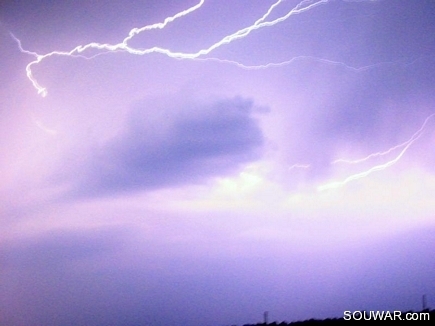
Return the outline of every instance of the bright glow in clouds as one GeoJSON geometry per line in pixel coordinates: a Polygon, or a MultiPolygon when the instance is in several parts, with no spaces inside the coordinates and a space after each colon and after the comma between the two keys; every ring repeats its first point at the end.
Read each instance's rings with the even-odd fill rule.
{"type": "Polygon", "coordinates": [[[0,11],[1,62],[0,117],[0,167],[0,325],[238,325],[261,322],[265,310],[273,322],[342,316],[344,310],[420,310],[422,294],[426,294],[428,307],[435,307],[434,255],[435,239],[435,97],[434,93],[435,5],[434,1],[319,1],[303,0],[170,1],[52,2],[7,2],[0,11]]]}

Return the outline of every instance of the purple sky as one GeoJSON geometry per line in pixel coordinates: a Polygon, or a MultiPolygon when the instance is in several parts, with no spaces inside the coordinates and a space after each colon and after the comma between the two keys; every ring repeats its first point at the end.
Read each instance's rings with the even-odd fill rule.
{"type": "Polygon", "coordinates": [[[263,311],[269,311],[270,320],[285,321],[343,316],[344,310],[420,310],[422,295],[426,293],[429,307],[435,307],[435,56],[435,2],[429,0],[267,1],[263,0],[149,1],[3,1],[0,6],[0,306],[0,325],[160,325],[213,326],[262,322],[263,311]],[[160,23],[167,23],[129,35],[130,30],[160,23]],[[90,44],[82,53],[75,47],[90,44]]]}

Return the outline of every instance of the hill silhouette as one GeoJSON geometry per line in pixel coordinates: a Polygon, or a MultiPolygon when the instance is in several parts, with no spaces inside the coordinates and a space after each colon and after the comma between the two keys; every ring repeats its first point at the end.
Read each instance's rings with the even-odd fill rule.
{"type": "Polygon", "coordinates": [[[385,310],[382,315],[382,320],[379,314],[375,316],[375,312],[367,311],[359,316],[356,313],[356,318],[349,320],[349,318],[354,312],[349,313],[347,317],[335,318],[329,318],[321,320],[317,319],[311,319],[302,321],[286,322],[287,321],[278,322],[276,321],[268,323],[245,324],[242,326],[290,326],[301,325],[305,326],[322,324],[323,325],[331,325],[342,322],[357,321],[361,322],[393,320],[393,321],[408,320],[435,320],[435,309],[430,310],[427,309],[416,312],[412,311],[400,312],[400,319],[398,314],[395,316],[392,310],[389,315],[385,310]],[[410,316],[413,319],[409,319],[410,316]]]}

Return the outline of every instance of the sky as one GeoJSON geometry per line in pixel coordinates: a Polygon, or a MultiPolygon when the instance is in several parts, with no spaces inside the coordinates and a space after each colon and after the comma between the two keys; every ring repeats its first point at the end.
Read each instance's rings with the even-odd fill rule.
{"type": "Polygon", "coordinates": [[[155,325],[216,326],[262,322],[264,312],[269,311],[269,321],[293,321],[314,318],[342,317],[345,310],[421,310],[423,294],[429,307],[435,307],[435,132],[435,2],[428,0],[285,0],[194,0],[64,1],[41,1],[2,1],[0,5],[0,325],[155,325]]]}

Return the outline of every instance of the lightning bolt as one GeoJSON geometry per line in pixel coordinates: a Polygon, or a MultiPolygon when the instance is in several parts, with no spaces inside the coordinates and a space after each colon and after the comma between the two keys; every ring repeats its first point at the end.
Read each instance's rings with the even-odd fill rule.
{"type": "Polygon", "coordinates": [[[211,57],[207,58],[198,58],[197,61],[214,61],[216,62],[230,64],[242,69],[247,70],[262,70],[272,68],[277,68],[289,65],[294,63],[298,61],[311,61],[333,66],[338,66],[354,72],[360,72],[375,68],[381,66],[388,65],[392,65],[402,63],[401,61],[387,62],[381,62],[369,65],[358,67],[351,66],[339,61],[329,60],[328,59],[310,56],[298,56],[285,61],[279,62],[274,63],[274,62],[264,64],[256,65],[248,65],[241,63],[237,61],[230,60],[211,57]]]}
{"type": "MultiPolygon", "coordinates": [[[[261,65],[246,65],[235,61],[210,57],[206,57],[219,47],[248,36],[252,32],[259,29],[276,25],[294,15],[303,13],[323,4],[330,2],[330,0],[303,0],[285,14],[273,20],[267,21],[271,13],[285,0],[279,0],[272,4],[264,14],[252,24],[224,37],[208,47],[192,53],[176,52],[156,46],[145,49],[131,47],[129,43],[134,37],[144,32],[157,29],[164,29],[169,23],[186,16],[204,6],[205,0],[201,0],[195,5],[168,17],[162,22],[131,29],[126,37],[118,44],[99,43],[95,42],[77,46],[69,51],[53,51],[43,55],[23,48],[20,40],[11,33],[12,38],[17,42],[19,50],[23,53],[33,56],[35,60],[26,65],[26,74],[33,86],[43,98],[47,95],[47,89],[38,83],[32,72],[32,68],[44,60],[54,56],[60,56],[77,57],[87,59],[93,59],[100,55],[119,52],[125,52],[135,55],[145,55],[153,53],[158,53],[174,59],[185,60],[214,61],[231,64],[243,69],[252,70],[265,69],[273,67],[280,67],[291,64],[299,60],[309,60],[331,65],[339,66],[357,72],[367,70],[381,65],[398,63],[396,62],[385,62],[359,67],[353,67],[341,62],[309,56],[298,56],[286,61],[261,65]],[[86,50],[97,50],[98,54],[86,55],[86,50]]],[[[393,159],[383,164],[376,165],[365,171],[352,175],[341,181],[332,182],[318,187],[318,191],[340,187],[350,182],[367,176],[374,172],[386,169],[399,161],[413,143],[420,138],[427,123],[435,114],[427,117],[420,129],[408,140],[385,151],[371,154],[366,157],[355,160],[337,159],[330,164],[344,163],[349,164],[357,164],[375,157],[380,157],[391,153],[396,150],[401,149],[398,155],[393,159]]],[[[312,165],[306,164],[294,164],[288,169],[309,169],[312,165]]]]}
{"type": "Polygon", "coordinates": [[[323,191],[329,189],[337,188],[343,186],[352,181],[360,179],[366,177],[374,172],[383,170],[388,168],[397,163],[403,156],[406,152],[422,135],[425,129],[427,124],[435,115],[435,112],[427,117],[422,125],[408,140],[385,151],[373,153],[363,158],[355,160],[351,160],[339,159],[332,162],[331,164],[338,163],[357,164],[368,160],[374,157],[378,157],[386,155],[402,147],[402,149],[397,156],[393,159],[383,164],[376,165],[367,170],[352,175],[341,181],[337,181],[328,183],[324,185],[317,187],[317,191],[323,191]]]}
{"type": "Polygon", "coordinates": [[[251,25],[224,37],[219,41],[205,48],[193,53],[173,52],[171,50],[159,47],[153,47],[145,49],[139,49],[130,47],[128,43],[137,35],[143,32],[155,29],[163,29],[170,23],[179,18],[186,16],[195,11],[203,6],[205,0],[201,0],[200,2],[193,6],[165,19],[162,23],[158,23],[138,28],[133,28],[124,39],[120,43],[116,44],[99,43],[95,42],[83,45],[79,45],[69,51],[53,51],[43,55],[23,49],[21,41],[12,34],[11,35],[17,42],[21,52],[34,56],[35,60],[29,63],[26,67],[26,73],[28,78],[34,87],[42,97],[47,96],[47,89],[38,83],[37,79],[33,76],[32,67],[38,64],[44,60],[53,56],[83,57],[87,59],[93,58],[97,55],[121,51],[136,55],[146,55],[152,53],[159,53],[175,59],[189,59],[194,60],[207,55],[216,49],[224,45],[247,36],[253,31],[258,29],[275,25],[286,20],[291,16],[305,12],[330,1],[331,0],[319,0],[314,2],[311,0],[303,0],[286,14],[280,17],[270,21],[266,21],[272,12],[284,0],[279,0],[269,7],[265,14],[251,25]],[[90,49],[100,51],[99,54],[88,57],[83,53],[90,49]]]}

